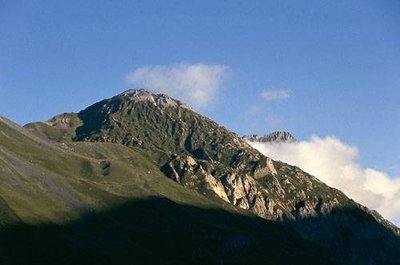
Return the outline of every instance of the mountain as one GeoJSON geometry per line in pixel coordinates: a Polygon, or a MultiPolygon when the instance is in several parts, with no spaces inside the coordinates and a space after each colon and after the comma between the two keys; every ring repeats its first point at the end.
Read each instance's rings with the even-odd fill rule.
{"type": "MultiPolygon", "coordinates": [[[[41,173],[30,177],[31,168],[24,173],[11,175],[10,179],[25,179],[27,188],[37,190],[39,200],[21,189],[19,196],[3,197],[10,210],[9,218],[20,218],[22,223],[49,222],[62,223],[62,230],[72,234],[76,225],[81,229],[80,224],[64,224],[65,218],[80,220],[89,213],[90,217],[84,224],[96,223],[96,216],[107,215],[121,232],[127,228],[128,235],[139,232],[127,224],[125,218],[135,223],[138,217],[132,216],[131,206],[122,207],[123,215],[112,211],[128,201],[135,201],[133,208],[146,213],[140,222],[146,222],[147,218],[158,225],[157,211],[166,220],[157,231],[161,233],[166,226],[171,227],[168,237],[176,239],[179,246],[183,245],[184,254],[200,260],[220,263],[245,262],[245,257],[252,258],[245,263],[251,263],[265,259],[277,264],[323,264],[332,261],[337,264],[398,264],[400,246],[399,229],[374,212],[348,198],[345,194],[328,186],[300,169],[280,161],[274,161],[255,150],[245,140],[213,121],[197,113],[187,105],[166,95],[156,94],[143,89],[127,91],[94,104],[78,113],[66,113],[56,116],[48,121],[28,124],[23,128],[13,125],[21,135],[21,140],[4,139],[0,142],[3,150],[13,140],[15,146],[8,147],[8,151],[29,165],[46,169],[46,180],[51,184],[31,182],[30,178],[41,180],[41,173]],[[14,202],[20,195],[31,203],[21,212],[14,202]],[[43,215],[37,212],[34,206],[44,204],[43,215]],[[54,206],[47,197],[53,194],[54,206]],[[190,232],[193,226],[198,229],[194,235],[190,232]],[[155,207],[156,213],[145,207],[155,207]],[[225,243],[230,251],[224,253],[225,243]],[[197,244],[196,249],[189,244],[197,244]]],[[[284,133],[276,133],[268,139],[287,140],[294,138],[284,133]]],[[[180,249],[167,249],[166,253],[176,262],[180,249]]],[[[146,251],[152,252],[156,246],[150,248],[144,244],[142,250],[134,255],[145,256],[146,251]]],[[[98,253],[90,234],[86,247],[98,253]]],[[[116,235],[104,233],[99,236],[102,240],[116,235]]],[[[140,244],[131,238],[128,245],[140,244]]],[[[158,249],[164,241],[157,237],[158,249]]],[[[9,161],[4,168],[13,167],[13,162],[9,161]]],[[[13,194],[13,187],[9,184],[8,194],[13,194]]],[[[116,248],[105,244],[102,250],[106,252],[108,247],[116,248]]],[[[6,172],[17,172],[18,168],[6,172]]]]}
{"type": "Polygon", "coordinates": [[[291,134],[289,132],[281,131],[277,131],[264,135],[265,136],[253,135],[248,135],[243,137],[244,140],[251,142],[286,142],[290,143],[297,142],[296,138],[291,134]]]}
{"type": "MultiPolygon", "coordinates": [[[[315,264],[332,264],[328,253],[316,244],[303,238],[299,233],[280,224],[266,221],[252,214],[185,188],[165,176],[148,152],[118,144],[102,142],[72,142],[70,137],[74,135],[68,126],[59,126],[50,122],[27,125],[37,135],[0,116],[0,264],[142,264],[219,264],[246,263],[253,264],[268,260],[272,264],[292,264],[296,262],[315,264]],[[47,133],[54,137],[62,142],[50,140],[47,133]]],[[[75,126],[66,117],[77,116],[72,114],[63,114],[51,120],[75,126]]]]}

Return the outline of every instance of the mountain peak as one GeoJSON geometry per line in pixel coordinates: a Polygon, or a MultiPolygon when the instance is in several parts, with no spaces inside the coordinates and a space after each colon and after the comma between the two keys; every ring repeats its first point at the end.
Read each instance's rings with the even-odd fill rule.
{"type": "Polygon", "coordinates": [[[127,98],[135,102],[143,101],[147,101],[153,104],[153,105],[157,105],[161,107],[181,107],[189,109],[193,109],[190,106],[178,100],[172,98],[165,94],[159,94],[153,93],[149,90],[142,88],[138,89],[129,89],[116,96],[116,97],[121,98],[127,98]]]}
{"type": "Polygon", "coordinates": [[[297,141],[295,137],[291,134],[289,132],[283,131],[277,131],[270,133],[263,136],[255,135],[257,134],[244,136],[243,139],[244,139],[251,142],[279,142],[292,143],[297,141]]]}
{"type": "Polygon", "coordinates": [[[141,89],[130,89],[126,90],[116,96],[127,97],[139,97],[148,95],[152,95],[152,93],[150,91],[143,88],[139,88],[141,89]]]}

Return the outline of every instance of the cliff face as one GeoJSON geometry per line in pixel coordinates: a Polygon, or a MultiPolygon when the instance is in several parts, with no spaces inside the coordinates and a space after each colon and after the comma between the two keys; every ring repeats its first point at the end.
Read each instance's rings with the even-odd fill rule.
{"type": "MultiPolygon", "coordinates": [[[[399,229],[385,220],[379,214],[374,213],[350,199],[341,192],[326,185],[314,177],[293,166],[277,161],[273,161],[248,145],[245,140],[209,119],[193,111],[190,107],[179,101],[162,94],[153,94],[145,90],[129,90],[119,95],[99,102],[76,114],[80,122],[75,131],[74,141],[97,142],[109,142],[121,144],[131,148],[140,150],[157,163],[161,171],[167,176],[187,188],[208,196],[216,197],[239,208],[248,210],[267,220],[280,221],[294,227],[307,238],[315,240],[334,253],[337,262],[341,264],[366,264],[371,261],[376,264],[393,264],[398,256],[393,249],[400,248],[399,229]],[[362,247],[357,241],[369,243],[362,247]],[[346,246],[339,250],[337,246],[346,246]]],[[[274,140],[294,141],[294,137],[283,133],[278,133],[266,138],[274,140]]]]}

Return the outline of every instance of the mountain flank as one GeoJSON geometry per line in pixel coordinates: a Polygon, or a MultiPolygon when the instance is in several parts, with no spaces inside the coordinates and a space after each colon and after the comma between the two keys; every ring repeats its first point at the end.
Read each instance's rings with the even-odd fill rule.
{"type": "MultiPolygon", "coordinates": [[[[297,232],[281,224],[266,221],[246,211],[237,208],[216,198],[209,198],[186,188],[165,176],[160,170],[157,161],[157,155],[132,147],[106,142],[73,142],[69,140],[58,142],[44,137],[47,133],[40,132],[37,136],[1,116],[0,126],[0,264],[137,264],[255,264],[267,260],[272,264],[292,264],[299,261],[311,264],[333,264],[330,254],[317,244],[304,238],[297,232]]],[[[37,129],[48,124],[41,123],[33,127],[37,129]]],[[[62,119],[63,114],[55,119],[62,119]]]]}
{"type": "MultiPolygon", "coordinates": [[[[260,246],[256,227],[273,224],[286,233],[278,236],[293,236],[306,246],[313,246],[323,255],[317,255],[315,260],[309,257],[316,253],[293,248],[285,254],[292,258],[295,253],[307,253],[309,261],[303,264],[310,264],[314,262],[342,264],[398,264],[400,246],[399,229],[376,213],[350,199],[340,191],[330,187],[298,168],[265,156],[253,148],[242,138],[206,117],[197,113],[187,105],[164,94],[157,94],[141,89],[127,91],[94,104],[78,113],[64,113],[44,122],[27,124],[24,128],[14,128],[28,146],[32,146],[32,151],[27,150],[21,142],[3,137],[2,145],[25,161],[39,161],[34,165],[54,173],[50,178],[53,182],[47,183],[39,177],[30,176],[26,178],[39,181],[39,186],[36,182],[26,184],[27,188],[43,190],[43,199],[51,194],[53,202],[68,205],[68,211],[57,213],[59,220],[63,220],[63,215],[75,219],[90,214],[104,211],[125,201],[148,198],[152,196],[169,198],[173,202],[221,211],[255,218],[257,225],[247,228],[239,226],[254,239],[234,241],[242,253],[253,253],[255,257],[266,248],[260,246]],[[59,194],[66,190],[86,207],[75,207],[59,194]],[[258,242],[250,244],[242,242],[258,242]]],[[[221,256],[216,251],[223,243],[217,240],[214,250],[202,248],[203,255],[214,261],[220,258],[228,263],[233,262],[226,256],[221,256]]],[[[296,141],[290,134],[280,132],[264,138],[270,141],[296,141]]],[[[208,224],[230,228],[234,224],[227,224],[212,221],[208,224]]],[[[171,213],[174,217],[165,212],[165,218],[176,218],[176,212],[171,213]]],[[[12,210],[17,209],[11,206],[12,198],[8,197],[6,201],[12,210]]],[[[50,215],[57,211],[48,208],[44,212],[50,215]]],[[[276,264],[291,264],[282,260],[276,264]]],[[[31,219],[27,213],[24,220],[31,219]]],[[[11,179],[19,178],[15,173],[11,179]]]]}

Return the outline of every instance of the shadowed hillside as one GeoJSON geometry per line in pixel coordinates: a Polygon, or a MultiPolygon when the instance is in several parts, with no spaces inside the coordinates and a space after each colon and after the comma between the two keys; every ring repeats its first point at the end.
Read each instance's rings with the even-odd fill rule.
{"type": "Polygon", "coordinates": [[[248,217],[219,210],[204,209],[187,205],[178,204],[166,199],[158,198],[150,198],[142,200],[134,200],[100,213],[95,213],[66,225],[12,226],[0,232],[0,264],[169,264],[258,264],[266,261],[270,264],[331,264],[326,257],[327,253],[311,242],[307,242],[293,231],[278,224],[255,217],[248,217]]]}

